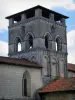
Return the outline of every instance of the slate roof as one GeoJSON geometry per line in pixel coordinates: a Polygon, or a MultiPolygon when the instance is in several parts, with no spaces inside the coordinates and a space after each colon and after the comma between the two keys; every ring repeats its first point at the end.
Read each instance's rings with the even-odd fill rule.
{"type": "Polygon", "coordinates": [[[19,59],[15,58],[3,57],[0,56],[0,64],[7,64],[18,65],[30,67],[34,67],[37,68],[35,67],[39,68],[43,68],[41,66],[36,63],[29,61],[26,59],[19,59]]]}
{"type": "Polygon", "coordinates": [[[75,64],[68,63],[68,70],[74,72],[75,72],[75,64]]]}
{"type": "Polygon", "coordinates": [[[53,81],[51,82],[46,85],[40,89],[39,93],[51,93],[56,92],[69,91],[75,91],[75,77],[71,78],[60,79],[55,81],[53,81]]]}
{"type": "Polygon", "coordinates": [[[33,11],[38,8],[39,8],[48,12],[49,13],[54,13],[58,18],[58,16],[61,17],[66,18],[70,18],[64,15],[51,10],[39,5],[36,6],[35,6],[26,10],[20,12],[6,17],[6,19],[8,19],[19,15],[23,13],[31,13],[28,11],[33,11]]]}

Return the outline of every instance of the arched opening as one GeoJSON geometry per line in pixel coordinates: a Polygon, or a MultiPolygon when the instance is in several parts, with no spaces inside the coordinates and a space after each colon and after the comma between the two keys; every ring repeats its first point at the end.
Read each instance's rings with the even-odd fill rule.
{"type": "Polygon", "coordinates": [[[25,37],[25,51],[29,51],[28,50],[33,48],[33,42],[34,34],[33,34],[30,32],[28,32],[25,37]]]}
{"type": "Polygon", "coordinates": [[[22,41],[18,40],[18,50],[16,51],[20,52],[21,50],[21,42],[22,41]]]}
{"type": "Polygon", "coordinates": [[[22,47],[21,44],[21,39],[20,38],[16,38],[15,43],[15,52],[20,52],[22,47]]]}
{"type": "Polygon", "coordinates": [[[48,48],[48,35],[46,35],[45,38],[45,47],[48,48]]]}
{"type": "Polygon", "coordinates": [[[48,49],[52,49],[52,37],[50,33],[48,32],[47,31],[44,35],[45,43],[45,48],[48,49]]]}
{"type": "Polygon", "coordinates": [[[55,44],[56,50],[57,51],[61,51],[62,49],[62,43],[60,37],[57,37],[56,40],[55,44]]]}
{"type": "Polygon", "coordinates": [[[56,51],[59,51],[59,46],[58,45],[59,43],[57,38],[55,43],[56,47],[56,51]]]}
{"type": "Polygon", "coordinates": [[[33,48],[33,38],[30,34],[29,36],[29,47],[30,49],[33,48]]]}
{"type": "Polygon", "coordinates": [[[26,71],[23,75],[23,81],[22,79],[23,83],[23,96],[31,96],[31,80],[30,75],[28,71],[26,71]]]}

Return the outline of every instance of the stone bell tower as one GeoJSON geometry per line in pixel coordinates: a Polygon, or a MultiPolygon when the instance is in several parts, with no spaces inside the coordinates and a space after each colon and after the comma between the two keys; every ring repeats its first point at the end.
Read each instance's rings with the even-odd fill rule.
{"type": "Polygon", "coordinates": [[[68,17],[53,11],[38,5],[32,8],[7,17],[5,18],[9,19],[9,28],[8,26],[9,32],[9,57],[14,58],[24,59],[25,58],[32,61],[36,62],[41,65],[43,66],[42,71],[42,76],[44,76],[46,78],[53,78],[57,76],[63,77],[67,77],[67,45],[66,28],[65,19],[69,18],[68,17]]]}

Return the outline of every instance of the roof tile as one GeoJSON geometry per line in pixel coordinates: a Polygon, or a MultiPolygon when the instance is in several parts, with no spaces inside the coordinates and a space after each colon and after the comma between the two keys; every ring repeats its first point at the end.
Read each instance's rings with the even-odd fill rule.
{"type": "Polygon", "coordinates": [[[75,72],[75,64],[68,63],[68,70],[71,71],[75,72]]]}
{"type": "Polygon", "coordinates": [[[4,64],[4,63],[8,64],[12,64],[25,66],[36,67],[41,68],[41,66],[36,63],[30,61],[26,59],[19,59],[6,57],[1,57],[0,55],[0,64],[4,64]]]}
{"type": "Polygon", "coordinates": [[[53,81],[49,83],[45,86],[40,89],[40,93],[53,92],[66,91],[68,91],[75,90],[75,77],[71,78],[60,79],[55,81],[53,81]]]}

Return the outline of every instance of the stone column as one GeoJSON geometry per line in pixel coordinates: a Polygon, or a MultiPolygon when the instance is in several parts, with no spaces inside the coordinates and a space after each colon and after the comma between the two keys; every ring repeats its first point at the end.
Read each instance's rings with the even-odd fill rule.
{"type": "Polygon", "coordinates": [[[49,40],[48,43],[48,48],[51,49],[52,49],[52,40],[49,40]]]}
{"type": "Polygon", "coordinates": [[[60,22],[65,26],[65,18],[61,18],[60,22]]]}
{"type": "Polygon", "coordinates": [[[52,41],[52,50],[56,50],[56,42],[52,41]]]}
{"type": "Polygon", "coordinates": [[[49,14],[49,19],[52,21],[54,21],[54,14],[52,13],[49,14]]]}
{"type": "Polygon", "coordinates": [[[9,26],[13,24],[14,24],[14,20],[15,19],[11,18],[9,20],[9,26]]]}
{"type": "Polygon", "coordinates": [[[39,17],[42,16],[42,10],[40,9],[36,9],[35,12],[35,17],[39,17]]]}
{"type": "Polygon", "coordinates": [[[23,13],[21,16],[21,21],[25,20],[26,18],[26,14],[23,13]]]}

